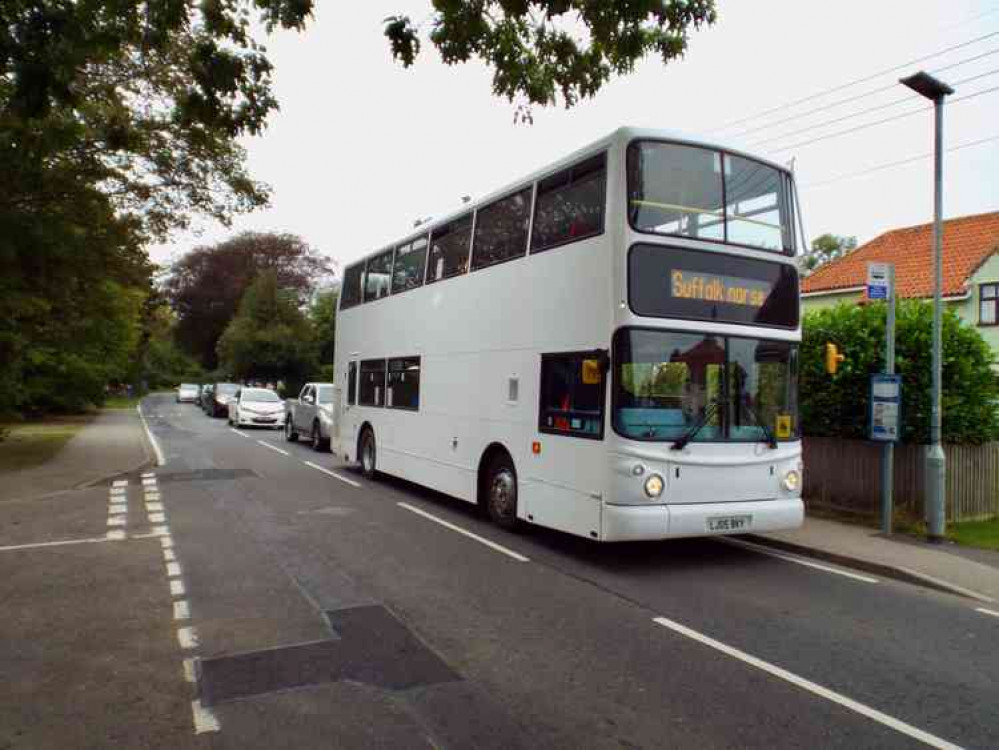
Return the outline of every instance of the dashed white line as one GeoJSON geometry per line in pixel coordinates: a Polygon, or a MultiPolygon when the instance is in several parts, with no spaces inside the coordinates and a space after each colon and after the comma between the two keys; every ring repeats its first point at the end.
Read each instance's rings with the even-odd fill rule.
{"type": "Polygon", "coordinates": [[[146,502],[146,508],[147,512],[163,512],[163,507],[162,503],[156,502],[146,502]]]}
{"type": "Polygon", "coordinates": [[[181,570],[180,565],[176,562],[166,562],[166,569],[168,578],[177,578],[181,576],[181,570]]]}
{"type": "Polygon", "coordinates": [[[245,438],[249,438],[249,435],[238,430],[234,428],[230,428],[230,431],[240,436],[245,438]]]}
{"type": "Polygon", "coordinates": [[[120,488],[127,487],[129,481],[125,480],[116,480],[112,482],[112,488],[120,488]]]}
{"type": "Polygon", "coordinates": [[[6,546],[0,547],[0,552],[64,546],[70,545],[94,543],[102,543],[118,539],[109,535],[113,533],[123,534],[123,532],[108,532],[108,535],[103,537],[56,541],[6,546]]]}
{"type": "Polygon", "coordinates": [[[718,538],[728,544],[751,550],[761,554],[776,558],[803,566],[819,570],[862,582],[873,584],[879,583],[878,579],[872,577],[850,572],[826,565],[806,560],[787,554],[782,553],[744,540],[725,538],[718,538]]]}
{"type": "Polygon", "coordinates": [[[289,452],[286,451],[268,443],[262,440],[256,440],[257,443],[274,451],[285,456],[290,456],[289,452]]]}
{"type": "Polygon", "coordinates": [[[700,633],[664,617],[655,617],[654,622],[675,632],[741,661],[789,683],[862,715],[889,728],[939,750],[963,750],[960,746],[933,735],[868,706],[808,680],[777,666],[700,633]]]}
{"type": "Polygon", "coordinates": [[[190,683],[196,683],[196,673],[195,660],[192,658],[183,658],[183,668],[185,680],[190,683]]]}
{"type": "Polygon", "coordinates": [[[151,536],[169,536],[170,532],[168,526],[163,525],[161,526],[154,526],[151,531],[151,536]]]}
{"type": "Polygon", "coordinates": [[[175,620],[189,620],[191,615],[189,605],[186,600],[173,601],[173,615],[175,620]]]}
{"type": "Polygon", "coordinates": [[[160,500],[160,496],[159,492],[146,492],[144,496],[145,501],[149,502],[150,501],[156,501],[160,500]]]}
{"type": "Polygon", "coordinates": [[[186,592],[185,586],[180,579],[169,580],[171,595],[174,596],[184,596],[186,592]]]}
{"type": "Polygon", "coordinates": [[[164,536],[160,537],[160,541],[162,548],[167,549],[171,548],[175,545],[171,536],[164,536]]]}
{"type": "Polygon", "coordinates": [[[332,477],[355,488],[360,488],[361,484],[338,473],[327,469],[309,461],[304,461],[303,463],[308,466],[332,477]]]}
{"type": "Polygon", "coordinates": [[[162,466],[166,463],[163,454],[155,437],[149,427],[141,408],[138,404],[136,408],[141,422],[153,448],[156,458],[157,465],[162,466]]]}
{"type": "Polygon", "coordinates": [[[194,700],[192,703],[192,709],[195,732],[195,734],[200,734],[208,732],[215,732],[220,730],[219,723],[213,712],[208,708],[201,705],[200,700],[194,700]]]}
{"type": "Polygon", "coordinates": [[[999,612],[980,607],[975,610],[980,613],[999,618],[999,612]]]}
{"type": "Polygon", "coordinates": [[[165,514],[161,513],[149,513],[148,518],[150,523],[165,523],[165,514]]]}
{"type": "Polygon", "coordinates": [[[112,498],[117,497],[123,497],[127,496],[127,489],[119,487],[111,489],[109,494],[112,498]]]}
{"type": "Polygon", "coordinates": [[[107,523],[108,527],[115,526],[122,526],[126,525],[126,517],[118,515],[119,516],[109,516],[107,523]]]}
{"type": "Polygon", "coordinates": [[[146,472],[141,474],[141,478],[145,479],[146,478],[150,478],[155,477],[155,474],[151,472],[146,472]]]}
{"type": "Polygon", "coordinates": [[[112,541],[125,540],[127,537],[125,532],[120,530],[114,530],[106,532],[106,540],[112,541]]]}
{"type": "Polygon", "coordinates": [[[109,503],[108,509],[109,515],[122,514],[127,513],[127,503],[109,503]]]}
{"type": "Polygon", "coordinates": [[[179,644],[182,649],[188,650],[197,648],[199,644],[196,628],[187,626],[177,628],[177,639],[179,644]]]}
{"type": "Polygon", "coordinates": [[[166,548],[162,550],[163,556],[165,562],[171,562],[176,560],[176,558],[172,548],[166,548]]]}
{"type": "Polygon", "coordinates": [[[464,529],[458,526],[424,511],[405,502],[399,502],[398,505],[403,508],[417,514],[454,531],[479,542],[490,548],[516,560],[520,562],[529,562],[529,558],[522,555],[492,541],[464,529]]]}

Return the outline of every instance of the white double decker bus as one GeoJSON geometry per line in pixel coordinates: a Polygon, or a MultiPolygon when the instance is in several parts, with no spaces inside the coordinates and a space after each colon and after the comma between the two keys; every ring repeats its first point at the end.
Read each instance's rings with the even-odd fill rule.
{"type": "Polygon", "coordinates": [[[500,526],[533,523],[602,541],[641,540],[786,529],[800,525],[802,472],[797,395],[799,313],[793,176],[777,165],[713,144],[654,130],[623,129],[347,267],[340,296],[335,369],[339,397],[333,450],[371,476],[378,470],[483,506],[500,526]]]}

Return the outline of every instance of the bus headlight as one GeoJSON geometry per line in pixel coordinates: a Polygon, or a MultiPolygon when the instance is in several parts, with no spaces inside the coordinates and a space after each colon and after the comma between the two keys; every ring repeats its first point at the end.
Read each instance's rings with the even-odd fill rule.
{"type": "Polygon", "coordinates": [[[793,492],[799,489],[801,481],[800,473],[797,470],[791,469],[784,474],[782,481],[783,487],[788,491],[793,492]]]}
{"type": "Polygon", "coordinates": [[[664,482],[661,476],[657,474],[651,474],[646,480],[644,484],[644,490],[647,496],[652,499],[658,498],[662,494],[664,487],[664,482]]]}

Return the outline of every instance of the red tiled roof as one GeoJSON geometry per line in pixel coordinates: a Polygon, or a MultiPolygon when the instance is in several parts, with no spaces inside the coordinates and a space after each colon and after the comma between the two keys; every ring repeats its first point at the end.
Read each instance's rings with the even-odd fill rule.
{"type": "MultiPolygon", "coordinates": [[[[932,227],[931,223],[913,227],[891,230],[840,258],[821,267],[802,281],[802,293],[819,292],[864,286],[867,278],[867,263],[873,261],[895,263],[897,292],[900,297],[930,297],[933,289],[932,227]]],[[[949,219],[943,222],[943,295],[948,296],[964,294],[969,276],[991,255],[999,251],[999,212],[949,219]]]]}

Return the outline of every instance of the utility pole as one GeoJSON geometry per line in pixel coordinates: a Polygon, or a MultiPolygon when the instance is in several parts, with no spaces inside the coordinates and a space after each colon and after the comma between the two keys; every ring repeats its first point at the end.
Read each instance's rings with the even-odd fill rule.
{"type": "Polygon", "coordinates": [[[945,97],[954,93],[954,89],[925,72],[920,72],[899,81],[904,85],[933,102],[935,118],[934,149],[934,220],[933,243],[934,294],[933,309],[931,412],[930,439],[926,459],[926,516],[928,524],[928,540],[932,542],[943,541],[946,529],[946,499],[945,495],[946,459],[941,443],[942,346],[942,203],[943,173],[942,156],[943,106],[945,97]]]}

